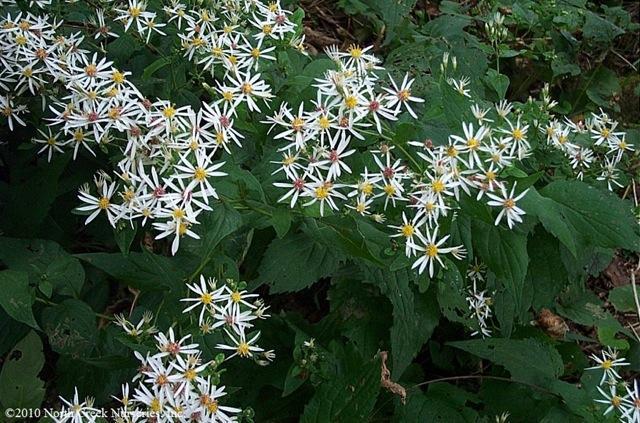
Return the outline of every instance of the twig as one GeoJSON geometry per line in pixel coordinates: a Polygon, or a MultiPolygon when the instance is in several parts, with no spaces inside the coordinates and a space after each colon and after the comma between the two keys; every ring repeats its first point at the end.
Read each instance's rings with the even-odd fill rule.
{"type": "Polygon", "coordinates": [[[469,375],[446,377],[431,380],[417,384],[411,387],[412,390],[421,386],[428,385],[434,383],[453,381],[469,379],[486,379],[495,380],[514,383],[523,385],[540,391],[555,396],[559,396],[559,394],[536,385],[526,382],[512,379],[505,377],[493,376],[492,375],[480,375],[469,375]]]}
{"type": "Polygon", "coordinates": [[[381,363],[381,386],[393,394],[398,395],[402,404],[406,404],[406,391],[404,387],[397,383],[392,381],[390,377],[390,372],[387,367],[386,363],[388,356],[388,351],[380,351],[381,363]]]}
{"type": "Polygon", "coordinates": [[[614,49],[611,49],[611,53],[612,52],[620,58],[627,64],[635,71],[637,72],[638,70],[636,67],[623,56],[614,49]]]}

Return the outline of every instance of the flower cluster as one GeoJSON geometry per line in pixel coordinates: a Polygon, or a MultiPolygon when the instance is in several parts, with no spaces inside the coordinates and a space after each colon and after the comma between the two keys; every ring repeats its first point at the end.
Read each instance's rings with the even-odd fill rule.
{"type": "Polygon", "coordinates": [[[573,172],[576,178],[582,180],[586,177],[606,182],[608,189],[613,190],[623,187],[619,180],[622,174],[620,167],[625,155],[634,151],[634,145],[626,141],[626,133],[618,129],[618,123],[601,110],[600,113],[592,113],[591,117],[577,123],[567,119],[563,121],[554,118],[541,130],[546,137],[547,143],[554,148],[562,152],[569,161],[573,172]]]}
{"type": "Polygon", "coordinates": [[[481,335],[483,337],[491,337],[491,330],[489,327],[489,322],[492,316],[492,311],[491,306],[493,302],[489,292],[486,290],[480,290],[479,285],[485,282],[486,270],[486,265],[476,262],[470,266],[467,272],[467,279],[471,281],[471,286],[467,291],[466,299],[470,312],[470,317],[477,321],[477,329],[471,333],[471,336],[481,335]]]}
{"type": "MultiPolygon", "coordinates": [[[[262,60],[274,60],[268,53],[277,47],[267,45],[294,35],[296,27],[276,2],[267,6],[257,2],[219,4],[217,10],[189,9],[175,1],[163,9],[178,27],[185,25],[185,33],[179,34],[185,55],[209,70],[216,87],[208,89],[219,98],[211,102],[203,102],[198,111],[189,106],[179,107],[167,100],[150,100],[128,79],[130,72],[119,70],[107,59],[82,48],[85,35],[79,32],[64,37],[57,31],[62,23],[29,14],[7,15],[0,23],[0,52],[3,68],[0,72],[0,110],[12,131],[16,124],[25,125],[24,114],[28,112],[26,105],[16,103],[24,95],[40,95],[51,113],[49,128],[39,130],[40,136],[33,140],[50,159],[65,148],[72,149],[74,159],[81,149],[95,155],[95,149],[113,149],[122,156],[114,176],[102,172],[97,175],[92,186],[85,184],[79,191],[80,206],[77,211],[88,215],[87,224],[103,212],[114,227],[120,222],[151,221],[158,232],[157,238],[173,237],[171,250],[174,255],[183,236],[199,237],[192,227],[197,224],[201,212],[211,210],[210,201],[218,198],[213,179],[227,174],[219,170],[226,163],[219,159],[222,152],[231,153],[230,144],[241,146],[243,135],[233,127],[238,108],[245,107],[252,111],[259,111],[258,101],[267,101],[271,96],[270,88],[257,71],[262,60]],[[214,78],[214,65],[224,70],[218,79],[214,78]]],[[[135,30],[148,41],[151,33],[164,25],[156,22],[156,13],[147,9],[146,1],[130,0],[127,7],[107,11],[117,14],[116,21],[122,21],[125,30],[135,30]]],[[[97,10],[96,36],[110,37],[118,35],[105,26],[105,10],[97,10]]]]}
{"type": "MultiPolygon", "coordinates": [[[[152,325],[153,315],[146,311],[135,325],[120,314],[114,322],[123,329],[126,335],[142,345],[148,340],[154,339],[155,350],[145,354],[135,351],[135,355],[140,363],[137,374],[132,381],[135,385],[123,384],[122,395],[114,398],[120,402],[120,408],[114,411],[126,422],[151,421],[164,422],[181,421],[234,422],[242,409],[222,405],[220,399],[226,395],[225,387],[220,385],[221,364],[233,357],[252,358],[258,365],[267,365],[276,355],[271,351],[265,351],[256,344],[261,332],[248,333],[254,326],[253,321],[269,317],[263,302],[254,294],[247,293],[243,284],[228,280],[219,286],[215,279],[201,276],[199,283],[186,285],[196,296],[181,300],[191,304],[184,310],[185,314],[196,310],[201,333],[207,335],[219,329],[230,342],[217,344],[216,349],[233,352],[226,357],[223,352],[211,360],[205,360],[198,344],[192,342],[191,335],[178,337],[172,327],[165,334],[152,325]]],[[[98,410],[94,409],[92,399],[79,402],[77,390],[72,401],[63,400],[64,405],[59,422],[74,421],[94,421],[98,410]]],[[[243,415],[249,416],[252,412],[245,409],[243,415]]]]}
{"type": "Polygon", "coordinates": [[[194,293],[196,297],[188,297],[180,300],[191,304],[183,310],[184,314],[193,311],[198,311],[198,323],[202,333],[207,334],[221,327],[228,340],[228,344],[218,344],[216,348],[233,352],[228,358],[239,356],[245,358],[252,358],[259,364],[266,364],[274,358],[274,351],[265,351],[256,344],[261,332],[248,333],[254,326],[252,322],[257,319],[264,319],[270,316],[266,312],[268,308],[257,294],[248,293],[245,289],[246,284],[242,282],[238,283],[232,280],[227,280],[225,284],[218,286],[216,279],[200,276],[200,283],[186,284],[190,291],[194,293]]]}
{"type": "MultiPolygon", "coordinates": [[[[440,219],[448,215],[462,195],[473,196],[478,200],[485,196],[488,205],[499,209],[495,225],[504,220],[510,228],[521,221],[525,212],[516,204],[527,192],[518,192],[515,183],[509,187],[499,176],[501,171],[529,155],[532,148],[527,138],[530,125],[512,113],[513,105],[503,100],[492,108],[483,108],[477,104],[470,108],[478,123],[462,123],[463,134],[451,135],[447,144],[437,146],[430,140],[409,142],[419,150],[411,155],[399,144],[394,144],[394,135],[389,125],[404,108],[416,118],[412,104],[424,101],[411,94],[412,80],[406,75],[401,84],[392,83],[392,88],[385,87],[377,93],[379,82],[376,72],[382,70],[378,60],[366,50],[353,45],[347,53],[331,49],[326,52],[336,62],[337,70],[328,71],[324,78],[317,80],[317,99],[313,104],[313,111],[306,111],[302,103],[295,113],[285,102],[277,114],[268,121],[279,130],[274,139],[284,141],[282,162],[275,173],[282,171],[289,182],[276,182],[276,186],[289,189],[279,200],[288,201],[293,208],[300,197],[304,199],[303,207],[319,203],[322,215],[326,206],[334,210],[339,210],[338,200],[346,201],[347,207],[362,215],[368,215],[377,205],[385,211],[390,205],[403,207],[402,225],[389,225],[404,242],[407,257],[415,257],[413,265],[421,274],[426,268],[433,277],[436,263],[444,266],[441,255],[449,254],[458,260],[466,256],[463,246],[445,246],[450,235],[438,236],[440,219]],[[345,159],[355,152],[353,139],[364,140],[364,135],[372,135],[384,139],[383,143],[371,151],[375,168],[371,172],[366,166],[358,181],[349,181],[351,170],[345,159]],[[396,148],[411,161],[411,168],[395,155],[396,148]],[[368,131],[373,126],[378,132],[368,131]]],[[[379,222],[384,219],[379,212],[373,215],[379,222]]]]}
{"type": "Polygon", "coordinates": [[[602,398],[594,400],[607,406],[604,413],[606,415],[614,411],[621,422],[627,422],[631,423],[640,421],[640,391],[637,378],[633,381],[633,385],[629,384],[622,379],[616,368],[621,368],[629,365],[625,358],[619,358],[617,351],[608,348],[601,352],[601,356],[594,354],[591,355],[591,359],[596,362],[596,366],[591,367],[586,370],[594,370],[599,369],[603,371],[602,377],[599,383],[598,390],[602,398]]]}
{"type": "MultiPolygon", "coordinates": [[[[113,415],[118,417],[118,421],[132,423],[149,421],[160,422],[189,421],[218,422],[229,422],[236,421],[236,415],[243,411],[223,404],[221,398],[226,395],[225,386],[219,386],[219,366],[224,358],[220,357],[210,361],[204,361],[198,344],[189,342],[190,335],[177,339],[172,328],[167,334],[161,333],[156,336],[157,346],[155,353],[142,354],[136,351],[135,356],[140,362],[138,373],[133,379],[133,391],[128,383],[123,384],[121,395],[112,397],[119,402],[119,407],[113,411],[113,415]]],[[[79,402],[77,388],[73,400],[69,401],[61,397],[64,405],[58,422],[94,422],[98,414],[91,399],[79,402]]]]}

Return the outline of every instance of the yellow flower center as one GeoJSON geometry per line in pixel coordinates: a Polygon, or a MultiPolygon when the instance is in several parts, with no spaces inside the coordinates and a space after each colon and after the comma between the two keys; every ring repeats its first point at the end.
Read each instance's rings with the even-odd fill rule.
{"type": "Polygon", "coordinates": [[[429,257],[436,257],[438,253],[438,249],[436,245],[432,243],[427,246],[426,245],[425,254],[429,257]]]}
{"type": "Polygon", "coordinates": [[[129,11],[129,15],[134,18],[138,18],[141,14],[142,12],[141,8],[137,7],[130,7],[128,13],[129,11]]]}
{"type": "Polygon", "coordinates": [[[514,139],[514,140],[518,141],[522,140],[524,136],[523,132],[520,128],[516,128],[512,130],[512,135],[514,139]]]}
{"type": "Polygon", "coordinates": [[[357,59],[361,57],[363,53],[361,48],[359,46],[355,45],[351,45],[348,50],[349,53],[352,57],[357,59]]]}
{"type": "Polygon", "coordinates": [[[606,370],[611,369],[613,366],[613,361],[608,359],[602,362],[601,367],[606,370]]]}
{"type": "Polygon", "coordinates": [[[345,104],[348,109],[354,109],[358,104],[357,98],[354,96],[350,96],[352,95],[345,97],[345,104]]]}
{"type": "Polygon", "coordinates": [[[105,197],[102,197],[99,199],[98,206],[101,210],[104,210],[108,208],[110,204],[109,198],[105,197]]]}
{"type": "Polygon", "coordinates": [[[504,199],[503,207],[507,209],[510,209],[514,207],[515,205],[515,201],[512,199],[506,199],[505,201],[504,199]]]}
{"type": "Polygon", "coordinates": [[[237,349],[237,353],[242,357],[246,357],[249,356],[249,346],[246,342],[242,342],[238,345],[237,349]]]}
{"type": "Polygon", "coordinates": [[[396,189],[393,185],[389,184],[388,184],[384,186],[383,190],[386,194],[386,195],[390,197],[394,195],[396,193],[396,189]]]}
{"type": "Polygon", "coordinates": [[[262,32],[266,35],[270,35],[272,32],[272,26],[268,24],[264,24],[262,28],[262,32]]]}
{"type": "Polygon", "coordinates": [[[243,83],[242,86],[242,92],[246,94],[250,94],[253,90],[253,88],[251,84],[249,83],[243,83]]]}
{"type": "Polygon", "coordinates": [[[318,123],[321,129],[328,129],[330,126],[330,122],[329,118],[325,116],[321,116],[318,120],[318,123]]]}
{"type": "Polygon", "coordinates": [[[251,51],[251,56],[255,59],[259,58],[259,57],[261,53],[259,49],[257,48],[253,48],[251,51]]]}
{"type": "Polygon", "coordinates": [[[435,180],[434,180],[431,185],[432,189],[435,193],[440,193],[445,190],[445,185],[443,181],[439,179],[435,180]]]}
{"type": "Polygon", "coordinates": [[[194,171],[194,176],[192,177],[196,180],[200,181],[204,181],[207,177],[207,170],[201,167],[196,167],[194,171]]]}
{"type": "Polygon", "coordinates": [[[298,132],[303,128],[304,124],[304,120],[300,117],[295,117],[292,121],[291,125],[293,130],[297,132],[298,132]]]}
{"type": "Polygon", "coordinates": [[[162,113],[163,115],[166,119],[170,119],[174,117],[176,113],[176,112],[175,108],[171,106],[167,106],[167,107],[163,109],[162,113]]]}
{"type": "Polygon", "coordinates": [[[621,404],[622,400],[623,399],[614,394],[611,399],[611,404],[615,407],[619,407],[621,404]]]}
{"type": "Polygon", "coordinates": [[[211,293],[205,292],[200,297],[200,301],[205,304],[208,305],[212,303],[213,301],[213,296],[211,293]]]}
{"type": "Polygon", "coordinates": [[[186,215],[185,211],[184,210],[180,208],[177,208],[173,210],[172,215],[175,218],[173,219],[179,220],[185,217],[186,215]]]}
{"type": "Polygon", "coordinates": [[[194,47],[200,47],[204,45],[205,43],[204,39],[203,39],[200,37],[196,37],[192,40],[191,41],[191,45],[194,47]]]}
{"type": "Polygon", "coordinates": [[[195,379],[197,375],[196,371],[193,369],[188,369],[183,375],[185,379],[191,381],[195,379]]]}
{"type": "Polygon", "coordinates": [[[324,186],[319,187],[315,189],[315,194],[316,198],[320,200],[324,200],[329,197],[329,188],[324,186]]]}
{"type": "Polygon", "coordinates": [[[408,100],[411,94],[412,93],[408,90],[406,89],[398,92],[398,97],[400,101],[404,101],[403,102],[408,100]]]}
{"type": "Polygon", "coordinates": [[[83,141],[84,139],[84,133],[81,129],[77,129],[74,133],[74,135],[73,136],[75,141],[79,143],[83,141]]]}
{"type": "Polygon", "coordinates": [[[242,300],[242,296],[240,292],[236,291],[235,291],[230,295],[231,299],[234,303],[238,303],[242,300]]]}
{"type": "Polygon", "coordinates": [[[372,194],[373,192],[373,184],[372,184],[369,182],[364,182],[361,186],[361,192],[366,196],[368,196],[372,194]]]}
{"type": "Polygon", "coordinates": [[[125,77],[123,73],[118,71],[119,70],[115,70],[112,74],[112,78],[111,76],[112,81],[116,83],[117,84],[121,84],[125,81],[125,77]]]}
{"type": "Polygon", "coordinates": [[[215,414],[217,412],[218,408],[218,402],[215,400],[210,400],[207,404],[207,406],[206,406],[208,410],[211,414],[215,414]]]}
{"type": "Polygon", "coordinates": [[[150,403],[150,408],[154,413],[158,413],[162,409],[162,405],[159,399],[157,398],[153,398],[150,403]]]}
{"type": "Polygon", "coordinates": [[[412,236],[413,235],[415,230],[414,229],[413,225],[409,224],[405,224],[401,229],[401,231],[402,235],[408,238],[412,236]]]}
{"type": "Polygon", "coordinates": [[[480,143],[479,142],[475,137],[473,137],[468,140],[467,141],[467,146],[470,150],[474,150],[478,148],[480,143]]]}

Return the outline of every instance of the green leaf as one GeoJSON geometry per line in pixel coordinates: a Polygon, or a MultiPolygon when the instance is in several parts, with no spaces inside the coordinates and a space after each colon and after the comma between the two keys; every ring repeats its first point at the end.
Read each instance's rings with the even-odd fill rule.
{"type": "Polygon", "coordinates": [[[528,243],[528,249],[530,260],[526,282],[533,287],[533,295],[532,304],[535,309],[539,310],[544,307],[550,308],[554,306],[556,297],[566,286],[568,282],[568,276],[560,255],[559,245],[558,240],[538,226],[533,236],[528,243]]]}
{"type": "Polygon", "coordinates": [[[78,356],[90,353],[96,344],[98,333],[96,322],[96,317],[92,309],[85,303],[76,299],[68,299],[55,306],[45,308],[42,313],[43,328],[49,339],[49,343],[54,351],[63,354],[78,356]]]}
{"type": "Polygon", "coordinates": [[[549,217],[548,213],[554,213],[562,219],[561,223],[556,222],[546,228],[560,239],[569,248],[567,244],[571,245],[568,234],[572,234],[578,241],[593,246],[613,248],[623,248],[635,251],[640,251],[640,230],[631,212],[629,204],[612,193],[599,190],[583,182],[576,180],[572,181],[554,181],[541,190],[542,196],[549,198],[554,202],[545,201],[546,212],[541,208],[537,210],[538,216],[547,215],[543,219],[556,219],[556,217],[549,217]]]}
{"type": "Polygon", "coordinates": [[[551,345],[545,344],[533,338],[519,340],[509,339],[491,338],[489,339],[481,339],[451,342],[447,344],[460,349],[504,367],[511,375],[513,379],[520,381],[544,386],[560,376],[563,371],[563,363],[560,355],[551,345]]]}
{"type": "Polygon", "coordinates": [[[4,407],[37,409],[41,405],[45,395],[44,382],[38,376],[44,365],[45,360],[42,342],[39,337],[34,331],[30,331],[13,349],[6,357],[0,375],[0,401],[4,407]]]}
{"type": "Polygon", "coordinates": [[[306,288],[320,279],[329,276],[339,268],[342,257],[304,233],[290,233],[281,239],[275,239],[271,242],[262,258],[259,268],[259,280],[270,285],[272,293],[279,293],[296,291],[306,288]]]}
{"type": "Polygon", "coordinates": [[[618,80],[618,79],[613,71],[603,66],[599,66],[584,77],[588,80],[586,87],[586,93],[589,99],[599,106],[608,106],[610,97],[621,89],[618,80]]]}
{"type": "Polygon", "coordinates": [[[397,380],[409,365],[432,334],[439,321],[438,304],[434,295],[430,294],[415,294],[412,288],[412,279],[416,276],[414,271],[406,269],[396,272],[376,269],[370,272],[369,276],[380,288],[383,294],[387,295],[393,306],[393,324],[391,328],[392,378],[397,380]]]}
{"type": "Polygon", "coordinates": [[[47,240],[28,240],[9,238],[0,238],[0,260],[12,270],[19,270],[29,273],[31,284],[41,286],[44,281],[48,282],[55,292],[65,295],[77,296],[83,286],[85,277],[84,270],[78,260],[63,250],[57,243],[47,240]]]}
{"type": "Polygon", "coordinates": [[[73,296],[78,296],[83,285],[85,275],[84,270],[79,260],[71,256],[65,256],[52,262],[47,266],[45,274],[46,276],[45,280],[51,284],[58,293],[73,296]]]}
{"type": "Polygon", "coordinates": [[[445,398],[429,396],[419,392],[409,396],[409,397],[406,405],[401,405],[396,408],[398,411],[393,421],[399,423],[424,423],[428,422],[457,423],[464,423],[468,421],[459,410],[462,408],[453,402],[453,397],[445,398]]]}
{"type": "Polygon", "coordinates": [[[584,26],[582,29],[584,37],[592,40],[598,43],[608,43],[614,40],[618,36],[624,34],[624,31],[608,19],[606,19],[593,12],[587,11],[585,15],[585,21],[584,26]]]}
{"type": "Polygon", "coordinates": [[[504,99],[510,82],[507,76],[499,73],[493,69],[488,69],[486,77],[485,75],[485,80],[490,87],[495,91],[500,99],[504,99]]]}
{"type": "Polygon", "coordinates": [[[34,302],[34,297],[33,290],[29,285],[28,274],[21,271],[5,270],[0,272],[0,286],[2,290],[2,295],[0,295],[0,304],[7,314],[17,321],[24,323],[34,328],[40,329],[33,315],[32,306],[34,302]]]}
{"type": "Polygon", "coordinates": [[[199,245],[199,255],[204,257],[214,250],[221,241],[226,237],[237,230],[242,226],[242,217],[238,211],[225,202],[221,202],[214,205],[212,211],[202,215],[201,221],[201,231],[199,231],[201,238],[199,245]]]}
{"type": "Polygon", "coordinates": [[[351,366],[343,372],[339,372],[329,380],[321,384],[308,404],[304,407],[304,412],[300,420],[303,423],[354,422],[368,421],[371,412],[375,404],[380,387],[380,367],[379,360],[374,360],[355,366],[351,366]]]}
{"type": "Polygon", "coordinates": [[[155,72],[168,65],[172,63],[173,59],[170,55],[165,57],[162,57],[156,60],[145,68],[141,79],[145,80],[149,79],[155,72]]]}
{"type": "Polygon", "coordinates": [[[442,96],[442,102],[445,118],[450,128],[453,128],[457,131],[462,131],[460,122],[465,121],[469,121],[469,118],[471,103],[468,99],[457,91],[446,82],[442,82],[440,85],[442,96]]]}
{"type": "Polygon", "coordinates": [[[291,226],[292,219],[290,211],[285,209],[280,208],[276,208],[273,212],[271,220],[271,223],[275,230],[278,238],[282,238],[286,235],[289,230],[291,226]]]}
{"type": "Polygon", "coordinates": [[[448,320],[464,324],[466,326],[471,326],[472,321],[469,317],[469,312],[468,305],[465,299],[465,283],[461,274],[457,267],[449,261],[444,261],[447,264],[446,269],[442,269],[442,280],[436,284],[437,294],[437,299],[441,312],[448,320]]]}
{"type": "Polygon", "coordinates": [[[137,223],[133,221],[133,225],[128,222],[120,222],[114,230],[114,237],[117,244],[121,252],[125,255],[129,254],[130,248],[132,243],[135,238],[137,231],[137,223]]]}
{"type": "MultiPolygon", "coordinates": [[[[617,287],[609,291],[608,298],[609,302],[615,307],[616,311],[624,313],[625,312],[631,312],[636,310],[636,306],[634,298],[633,287],[631,284],[617,287]]],[[[639,296],[640,294],[640,289],[636,288],[639,296]]]]}
{"type": "Polygon", "coordinates": [[[576,234],[574,234],[564,220],[561,206],[551,199],[540,195],[536,189],[532,187],[527,194],[521,201],[520,205],[529,215],[537,217],[543,225],[546,230],[557,237],[574,256],[577,256],[576,234]]]}
{"type": "Polygon", "coordinates": [[[176,262],[167,257],[146,252],[133,252],[126,256],[120,253],[91,253],[75,255],[79,259],[94,266],[108,274],[117,280],[135,288],[153,290],[167,289],[181,284],[186,275],[184,271],[176,266],[176,262]]]}
{"type": "Polygon", "coordinates": [[[525,235],[474,219],[472,225],[473,243],[474,249],[498,279],[512,295],[516,304],[516,310],[520,310],[522,306],[523,287],[529,261],[527,250],[527,239],[525,235]]]}
{"type": "Polygon", "coordinates": [[[3,212],[0,216],[0,224],[5,234],[23,237],[32,237],[37,235],[52,205],[58,194],[60,177],[70,159],[70,155],[66,154],[57,157],[50,163],[35,167],[24,165],[24,168],[19,170],[11,169],[11,183],[7,191],[3,196],[3,212]],[[29,172],[23,175],[25,171],[29,172]]]}

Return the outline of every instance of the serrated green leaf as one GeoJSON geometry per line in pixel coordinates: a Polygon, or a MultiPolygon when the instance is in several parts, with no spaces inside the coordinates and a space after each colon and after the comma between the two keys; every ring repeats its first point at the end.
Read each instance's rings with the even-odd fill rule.
{"type": "Polygon", "coordinates": [[[398,379],[406,369],[417,354],[430,337],[439,321],[438,305],[435,296],[429,293],[419,294],[414,292],[412,280],[417,276],[414,271],[407,269],[396,272],[377,269],[369,272],[368,276],[390,300],[393,306],[393,325],[391,329],[392,379],[398,379]]]}
{"type": "Polygon", "coordinates": [[[262,258],[259,268],[259,280],[270,285],[272,293],[277,293],[297,291],[307,287],[324,277],[328,276],[337,270],[344,258],[337,254],[304,233],[290,233],[281,239],[273,239],[262,258]]]}
{"type": "Polygon", "coordinates": [[[480,221],[476,220],[472,222],[473,248],[510,293],[515,301],[516,310],[520,310],[522,306],[523,287],[529,262],[527,250],[527,236],[522,234],[480,221]]]}
{"type": "Polygon", "coordinates": [[[100,269],[117,280],[139,289],[157,290],[170,288],[182,284],[186,274],[183,270],[176,267],[176,263],[167,257],[146,252],[133,252],[126,256],[120,253],[91,253],[75,255],[79,259],[100,269]]]}
{"type": "Polygon", "coordinates": [[[553,219],[555,223],[544,226],[564,243],[571,245],[571,235],[579,242],[583,242],[588,245],[612,248],[624,248],[634,251],[640,251],[640,230],[630,210],[630,205],[612,193],[599,190],[583,182],[575,181],[554,181],[541,190],[540,194],[554,202],[544,201],[543,207],[537,209],[537,215],[549,223],[553,219]],[[562,223],[556,221],[559,216],[562,223]]]}
{"type": "Polygon", "coordinates": [[[348,373],[339,373],[331,379],[320,385],[311,400],[305,407],[300,420],[303,423],[350,422],[367,421],[376,401],[377,396],[380,389],[380,368],[379,359],[363,363],[355,369],[349,369],[348,373]]]}

